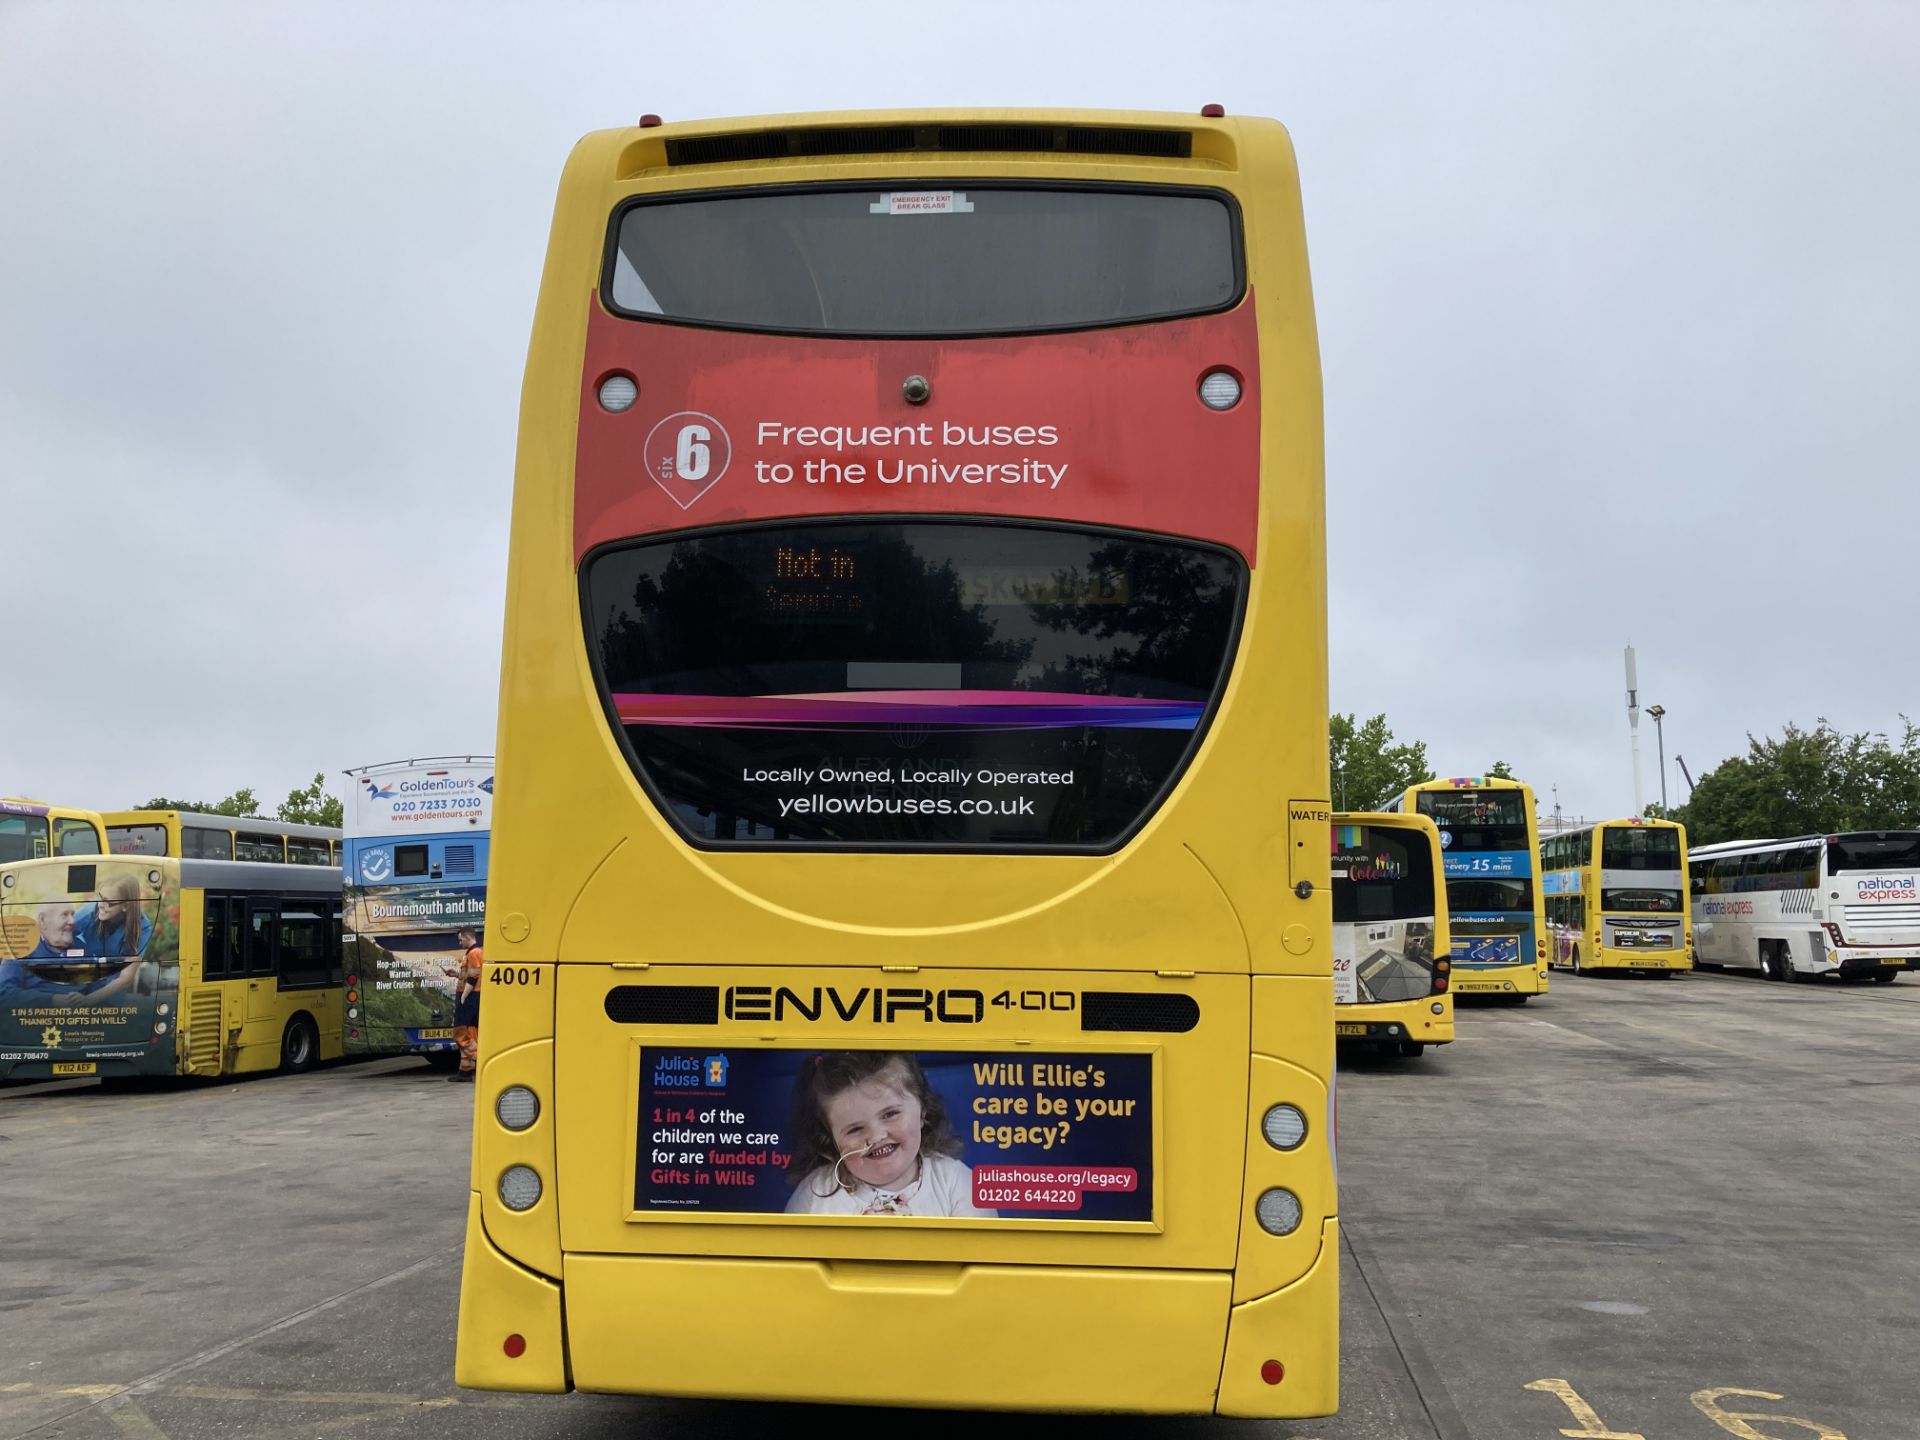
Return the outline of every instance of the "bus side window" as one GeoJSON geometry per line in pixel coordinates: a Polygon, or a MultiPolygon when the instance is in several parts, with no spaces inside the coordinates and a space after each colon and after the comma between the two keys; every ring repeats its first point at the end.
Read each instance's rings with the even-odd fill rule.
{"type": "Polygon", "coordinates": [[[278,937],[278,913],[276,903],[270,900],[252,901],[249,906],[250,930],[247,971],[251,976],[273,975],[276,966],[278,937]]]}
{"type": "Polygon", "coordinates": [[[310,899],[289,897],[283,901],[279,917],[277,956],[279,989],[317,986],[327,984],[333,968],[327,957],[327,923],[320,904],[310,899]]]}
{"type": "Polygon", "coordinates": [[[202,966],[202,979],[222,979],[226,974],[226,963],[228,948],[226,933],[227,903],[224,897],[208,895],[205,900],[205,921],[202,966]]]}
{"type": "Polygon", "coordinates": [[[234,859],[231,832],[202,827],[184,827],[182,833],[182,851],[185,858],[228,860],[234,859]]]}
{"type": "Polygon", "coordinates": [[[286,863],[287,855],[284,839],[279,835],[256,832],[235,832],[235,859],[268,863],[286,863]]]}
{"type": "Polygon", "coordinates": [[[62,856],[102,853],[98,837],[92,825],[88,822],[63,819],[56,819],[54,823],[55,853],[62,856]]]}
{"type": "Polygon", "coordinates": [[[286,841],[288,861],[293,864],[325,866],[331,863],[328,840],[289,836],[286,841]]]}

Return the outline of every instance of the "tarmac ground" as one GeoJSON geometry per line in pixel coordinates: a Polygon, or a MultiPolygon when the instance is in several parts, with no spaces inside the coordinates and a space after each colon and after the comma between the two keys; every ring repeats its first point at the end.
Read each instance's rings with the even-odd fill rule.
{"type": "Polygon", "coordinates": [[[1917,1440],[1920,1408],[1920,976],[1888,985],[1779,984],[1709,973],[1662,979],[1555,975],[1551,993],[1523,1006],[1460,1007],[1458,1043],[1412,1060],[1343,1055],[1340,1077],[1342,1408],[1337,1418],[1292,1422],[938,1415],[586,1396],[520,1397],[461,1391],[452,1384],[453,1342],[473,1091],[411,1059],[336,1066],[306,1076],[110,1091],[86,1080],[0,1088],[0,1435],[69,1440],[355,1437],[747,1437],[817,1421],[837,1432],[991,1426],[999,1437],[1266,1436],[1300,1440],[1917,1440]]]}

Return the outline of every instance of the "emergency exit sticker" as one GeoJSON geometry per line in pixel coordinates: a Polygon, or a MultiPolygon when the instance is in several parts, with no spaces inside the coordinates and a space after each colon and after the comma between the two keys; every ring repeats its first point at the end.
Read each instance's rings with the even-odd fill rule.
{"type": "Polygon", "coordinates": [[[963,192],[945,191],[914,191],[885,193],[870,206],[870,213],[898,215],[925,214],[969,213],[975,208],[963,192]]]}

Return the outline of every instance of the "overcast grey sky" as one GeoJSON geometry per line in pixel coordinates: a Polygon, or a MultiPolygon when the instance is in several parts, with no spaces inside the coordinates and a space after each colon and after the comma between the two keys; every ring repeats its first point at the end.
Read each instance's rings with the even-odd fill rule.
{"type": "MultiPolygon", "coordinates": [[[[1881,730],[1920,710],[1920,643],[1913,620],[1920,487],[1914,454],[1920,327],[1920,3],[1096,4],[308,4],[0,0],[0,589],[10,621],[0,728],[0,791],[111,809],[160,793],[212,798],[249,784],[273,803],[314,771],[412,755],[493,748],[508,507],[521,372],[556,179],[575,138],[651,111],[676,119],[883,106],[1018,104],[1192,110],[1209,101],[1285,121],[1300,153],[1326,383],[1333,702],[1424,740],[1443,775],[1505,761],[1572,812],[1619,815],[1632,806],[1620,649],[1638,646],[1642,692],[1697,775],[1786,720],[1881,730]],[[1363,562],[1404,559],[1399,580],[1365,586],[1363,562]]],[[[1659,794],[1648,725],[1646,790],[1659,794]]]]}

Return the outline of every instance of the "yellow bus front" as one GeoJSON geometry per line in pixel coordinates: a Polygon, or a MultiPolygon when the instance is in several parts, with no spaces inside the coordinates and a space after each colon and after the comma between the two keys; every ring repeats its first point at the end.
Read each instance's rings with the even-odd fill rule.
{"type": "Polygon", "coordinates": [[[1578,871],[1586,899],[1581,916],[1585,934],[1570,934],[1570,968],[1668,974],[1691,969],[1691,918],[1684,828],[1676,822],[1630,817],[1596,824],[1590,855],[1578,871]]]}
{"type": "Polygon", "coordinates": [[[1451,984],[1451,937],[1438,830],[1430,819],[1419,815],[1340,812],[1334,816],[1331,831],[1331,881],[1333,894],[1335,1025],[1337,1039],[1418,1058],[1427,1046],[1450,1043],[1455,1037],[1451,984]]]}
{"type": "Polygon", "coordinates": [[[527,371],[514,511],[471,1206],[457,1354],[462,1385],[933,1406],[1315,1415],[1335,1406],[1337,1227],[1331,1160],[1332,1005],[1326,838],[1324,562],[1318,368],[1294,159],[1277,124],[1187,117],[998,112],[777,119],[614,131],[583,140],[564,173],[527,371]],[[877,1368],[849,1356],[889,1335],[912,1337],[877,1368]]]}
{"type": "Polygon", "coordinates": [[[1442,845],[1452,937],[1453,990],[1457,994],[1494,996],[1523,1002],[1549,989],[1547,932],[1538,875],[1540,849],[1533,792],[1527,784],[1502,777],[1477,775],[1425,781],[1407,789],[1402,809],[1434,819],[1442,845]]]}

